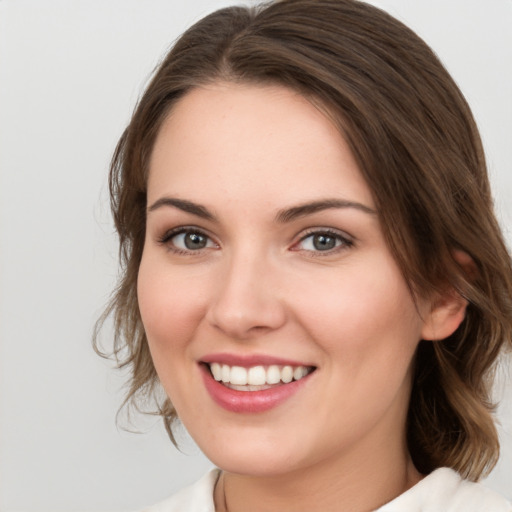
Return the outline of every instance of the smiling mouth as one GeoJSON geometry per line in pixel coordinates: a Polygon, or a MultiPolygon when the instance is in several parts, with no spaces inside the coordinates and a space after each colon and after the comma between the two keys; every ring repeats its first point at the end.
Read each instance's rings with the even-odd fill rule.
{"type": "Polygon", "coordinates": [[[214,362],[206,364],[213,378],[220,383],[231,389],[239,391],[260,391],[296,381],[300,380],[314,371],[316,367],[310,366],[271,365],[267,366],[260,365],[248,367],[234,366],[214,362]]]}

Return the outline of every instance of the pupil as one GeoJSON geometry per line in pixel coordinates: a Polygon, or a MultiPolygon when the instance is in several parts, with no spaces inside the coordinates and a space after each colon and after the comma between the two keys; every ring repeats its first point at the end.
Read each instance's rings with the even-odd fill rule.
{"type": "Polygon", "coordinates": [[[333,249],[335,247],[336,241],[334,237],[328,235],[324,235],[320,234],[321,235],[315,235],[313,242],[315,249],[322,251],[333,249]]]}
{"type": "Polygon", "coordinates": [[[200,234],[196,233],[190,233],[185,236],[185,246],[189,249],[200,249],[205,247],[206,245],[206,237],[200,234]]]}

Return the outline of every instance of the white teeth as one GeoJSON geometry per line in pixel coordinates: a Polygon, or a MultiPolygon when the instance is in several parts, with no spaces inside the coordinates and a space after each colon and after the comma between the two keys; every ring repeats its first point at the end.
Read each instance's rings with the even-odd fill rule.
{"type": "Polygon", "coordinates": [[[213,376],[215,380],[219,381],[222,380],[222,369],[220,364],[218,363],[212,363],[210,366],[211,371],[213,376]]]}
{"type": "Polygon", "coordinates": [[[281,378],[281,373],[279,367],[275,365],[271,365],[267,370],[266,382],[269,384],[276,384],[280,382],[281,378]]]}
{"type": "Polygon", "coordinates": [[[214,362],[209,364],[212,375],[216,381],[221,381],[226,384],[235,389],[241,387],[245,390],[257,390],[259,386],[275,385],[281,382],[286,383],[301,379],[310,373],[313,369],[303,366],[293,367],[289,365],[281,367],[276,365],[272,365],[266,368],[261,365],[248,368],[237,366],[231,366],[214,362]]]}
{"type": "Polygon", "coordinates": [[[299,380],[303,377],[307,375],[308,371],[306,367],[300,366],[302,367],[296,367],[293,372],[293,379],[295,380],[299,380]]]}
{"type": "Polygon", "coordinates": [[[293,379],[293,368],[290,366],[284,366],[281,372],[281,379],[284,383],[288,383],[292,381],[293,379]]]}
{"type": "Polygon", "coordinates": [[[234,366],[232,366],[230,372],[230,383],[232,384],[239,385],[243,385],[247,384],[247,379],[248,373],[246,369],[242,367],[234,366]]]}
{"type": "Polygon", "coordinates": [[[255,366],[257,367],[252,367],[248,370],[248,374],[247,383],[250,385],[264,385],[266,382],[266,374],[264,366],[255,366]]]}

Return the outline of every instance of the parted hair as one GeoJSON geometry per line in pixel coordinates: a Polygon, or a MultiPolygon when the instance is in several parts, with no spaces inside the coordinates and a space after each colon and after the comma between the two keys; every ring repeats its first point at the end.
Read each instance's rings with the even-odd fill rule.
{"type": "Polygon", "coordinates": [[[283,0],[252,7],[231,7],[209,14],[186,31],[163,59],[139,101],[113,155],[110,174],[111,206],[120,244],[121,277],[112,299],[96,326],[95,345],[99,352],[97,333],[108,316],[114,320],[114,354],[118,364],[131,372],[125,404],[154,403],[172,440],[176,414],[169,398],[160,398],[160,385],[150,354],[138,306],[136,285],[145,237],[148,166],[156,135],[172,107],[193,88],[217,81],[259,84],[278,84],[293,89],[319,106],[334,122],[349,145],[372,192],[386,241],[414,297],[430,297],[449,287],[469,302],[464,320],[454,334],[445,339],[421,341],[415,357],[412,389],[407,422],[407,443],[417,469],[425,474],[440,466],[452,467],[467,478],[477,480],[495,465],[500,450],[492,413],[491,388],[499,355],[512,346],[512,264],[495,216],[482,145],[474,119],[460,90],[431,49],[415,33],[382,10],[356,0],[283,0]],[[468,254],[474,263],[471,273],[453,256],[458,250],[468,254]]]}

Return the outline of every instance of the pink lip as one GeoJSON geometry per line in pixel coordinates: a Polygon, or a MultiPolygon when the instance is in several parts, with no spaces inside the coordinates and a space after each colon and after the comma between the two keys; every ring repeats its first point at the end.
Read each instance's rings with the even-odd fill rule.
{"type": "MultiPolygon", "coordinates": [[[[259,391],[240,391],[231,389],[216,381],[212,376],[208,368],[205,364],[200,364],[201,373],[207,390],[214,401],[223,408],[229,411],[237,413],[259,413],[267,411],[278,406],[300,390],[306,383],[314,372],[299,380],[287,384],[283,384],[267,389],[259,391]]],[[[262,362],[258,358],[259,364],[267,364],[262,362]]],[[[274,362],[270,364],[284,364],[274,362]]]]}
{"type": "Polygon", "coordinates": [[[201,358],[201,362],[210,363],[216,362],[221,364],[225,364],[231,366],[249,367],[261,365],[264,366],[276,365],[283,366],[289,365],[290,366],[314,366],[307,363],[262,354],[242,355],[238,355],[226,353],[215,353],[213,354],[209,354],[201,358]]]}

